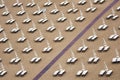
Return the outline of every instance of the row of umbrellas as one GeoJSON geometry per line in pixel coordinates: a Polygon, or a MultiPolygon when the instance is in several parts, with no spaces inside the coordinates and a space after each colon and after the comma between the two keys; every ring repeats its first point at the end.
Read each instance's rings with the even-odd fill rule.
{"type": "MultiPolygon", "coordinates": [[[[25,75],[26,73],[27,75],[27,72],[24,68],[22,63],[20,61],[21,61],[21,58],[19,58],[16,52],[17,51],[14,51],[15,55],[15,57],[10,60],[10,64],[18,64],[20,62],[20,64],[21,68],[17,73],[16,71],[16,76],[21,76],[21,77],[25,75]]],[[[103,75],[110,76],[113,72],[113,70],[108,69],[108,67],[104,61],[105,69],[101,70],[99,74],[101,76],[105,76],[103,75]]],[[[91,57],[88,59],[88,63],[90,64],[95,63],[93,64],[99,63],[97,62],[101,59],[96,55],[96,53],[93,49],[93,57],[91,57]]],[[[73,51],[71,49],[71,57],[66,60],[67,65],[68,64],[72,64],[76,62],[77,60],[78,62],[78,58],[76,57],[75,56],[73,51]]],[[[88,72],[87,68],[86,70],[85,68],[85,64],[84,66],[83,62],[81,62],[82,66],[82,69],[77,72],[76,75],[77,76],[86,76],[88,72]]],[[[53,75],[54,76],[62,76],[66,71],[66,70],[62,68],[61,64],[59,64],[59,69],[54,72],[53,75]]],[[[4,68],[3,62],[2,64],[2,60],[0,57],[0,67],[1,65],[0,70],[0,76],[5,76],[3,75],[7,74],[7,70],[4,68]]],[[[120,58],[119,53],[117,49],[115,49],[116,57],[113,57],[112,62],[113,63],[120,63],[120,58]]],[[[37,57],[39,56],[37,54],[35,50],[34,53],[35,57],[33,57],[30,61],[30,63],[38,63],[41,59],[41,57],[37,57]]]]}
{"type": "MultiPolygon", "coordinates": [[[[17,39],[18,44],[19,43],[22,43],[26,41],[28,47],[26,47],[21,51],[26,54],[27,54],[32,51],[33,51],[34,55],[32,59],[31,58],[30,63],[36,63],[40,62],[42,58],[38,56],[36,51],[32,48],[29,41],[22,30],[20,29],[18,24],[16,20],[14,19],[12,15],[9,11],[3,0],[1,0],[2,4],[0,4],[0,9],[4,8],[5,10],[6,11],[2,13],[2,16],[8,16],[9,14],[10,19],[6,21],[6,24],[11,24],[15,23],[16,27],[11,30],[10,32],[12,33],[16,33],[21,32],[21,37],[17,39]]],[[[3,26],[0,26],[0,34],[4,33],[2,38],[0,38],[0,43],[7,43],[8,41],[9,47],[5,48],[4,51],[5,55],[7,53],[9,54],[14,51],[15,57],[12,58],[9,63],[12,64],[19,64],[21,68],[20,69],[19,71],[16,71],[15,75],[17,76],[21,76],[21,77],[27,74],[28,72],[24,67],[21,61],[21,59],[18,55],[17,53],[12,46],[11,42],[10,41],[7,36],[6,32],[4,30],[3,26]]],[[[23,6],[23,3],[19,2],[19,0],[15,0],[17,1],[13,4],[13,7],[21,7],[21,9],[18,13],[17,11],[17,16],[21,16],[25,14],[27,18],[23,20],[22,24],[27,24],[31,22],[32,22],[32,27],[31,27],[27,30],[29,33],[33,33],[36,31],[38,31],[40,35],[36,38],[33,40],[36,42],[41,42],[46,39],[45,38],[42,34],[41,30],[38,29],[35,24],[33,20],[29,17],[29,13],[26,12],[23,6]]],[[[38,23],[42,23],[43,24],[47,22],[48,22],[49,19],[47,18],[46,13],[45,13],[47,9],[45,8],[40,8],[40,6],[33,1],[35,0],[30,0],[32,1],[25,6],[33,8],[31,7],[37,6],[38,10],[37,10],[33,12],[33,15],[38,15],[43,14],[43,18],[39,20],[38,19],[38,23]]],[[[44,2],[44,7],[48,7],[54,4],[55,9],[54,9],[49,13],[52,14],[56,14],[59,12],[61,13],[61,17],[56,20],[58,22],[63,22],[67,20],[67,17],[65,17],[64,13],[58,9],[56,4],[49,0],[45,3],[44,2]]],[[[85,20],[86,19],[83,15],[82,11],[76,8],[74,3],[72,2],[71,1],[72,8],[68,9],[67,12],[68,14],[72,13],[76,13],[79,12],[80,16],[75,19],[76,22],[81,22],[85,20]]],[[[105,2],[105,0],[93,0],[93,2],[90,0],[90,7],[85,10],[87,12],[94,12],[98,9],[92,4],[94,3],[95,4],[99,3],[101,4],[105,2]]],[[[104,62],[105,69],[104,67],[98,74],[100,76],[105,76],[103,75],[110,76],[113,72],[113,70],[109,69],[106,63],[104,62]]],[[[84,64],[85,63],[81,62],[82,68],[76,72],[76,76],[85,76],[88,74],[89,70],[86,69],[84,64]]],[[[98,48],[99,53],[100,52],[104,52],[109,50],[110,48],[111,47],[107,44],[105,39],[103,37],[103,45],[98,48]]],[[[95,50],[93,50],[93,56],[88,59],[88,63],[90,64],[99,62],[100,58],[96,55],[95,50]]],[[[59,69],[54,72],[53,75],[54,76],[61,76],[65,73],[68,72],[61,66],[63,65],[59,64],[59,69]]],[[[66,60],[66,62],[68,65],[76,62],[78,59],[79,58],[75,57],[74,53],[71,49],[71,57],[66,60]]],[[[5,68],[2,62],[2,58],[0,58],[0,76],[2,76],[6,75],[8,71],[5,68]]],[[[116,14],[114,9],[112,7],[112,13],[107,16],[106,19],[108,20],[110,19],[115,20],[120,17],[116,14]]],[[[109,36],[108,40],[117,40],[119,37],[119,35],[114,27],[113,28],[113,34],[109,36]]],[[[94,35],[88,36],[89,37],[85,40],[90,41],[94,41],[98,38],[97,33],[96,33],[94,28],[92,28],[93,34],[94,35]]],[[[54,42],[61,42],[63,39],[64,41],[64,36],[62,34],[60,30],[58,30],[58,36],[53,39],[54,42]]],[[[52,45],[51,47],[49,41],[46,40],[47,45],[42,51],[43,53],[47,53],[53,50],[52,45]]],[[[83,39],[82,41],[83,45],[78,48],[77,51],[80,52],[84,52],[88,50],[89,48],[85,43],[83,39]]],[[[110,61],[113,63],[120,63],[120,58],[119,53],[117,49],[115,49],[116,57],[115,57],[110,61]]],[[[105,22],[104,18],[102,18],[102,25],[98,26],[98,31],[105,30],[109,27],[105,22]]],[[[52,20],[50,21],[51,25],[45,30],[48,32],[52,32],[57,29],[56,28],[55,25],[52,20]]],[[[69,20],[70,26],[65,27],[65,31],[73,31],[76,27],[73,25],[72,20],[69,20]]],[[[68,0],[64,0],[64,1],[60,3],[60,6],[66,6],[71,3],[68,0]]],[[[89,1],[85,0],[80,0],[78,3],[78,5],[83,5],[87,3],[89,1]]],[[[115,10],[120,11],[120,6],[115,10]]],[[[120,29],[120,26],[117,28],[120,29]]]]}

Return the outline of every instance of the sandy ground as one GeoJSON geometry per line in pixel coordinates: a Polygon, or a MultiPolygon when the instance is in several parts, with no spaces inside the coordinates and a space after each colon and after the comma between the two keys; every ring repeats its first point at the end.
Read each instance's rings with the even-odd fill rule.
{"type": "MultiPolygon", "coordinates": [[[[16,13],[22,9],[19,7],[12,7],[12,4],[15,3],[15,0],[4,0],[5,4],[8,8],[8,9],[18,24],[20,28],[24,33],[27,40],[29,40],[30,44],[33,49],[33,51],[27,54],[22,53],[22,51],[26,46],[27,48],[27,42],[21,43],[17,43],[17,39],[21,36],[21,32],[19,32],[15,34],[10,33],[10,30],[14,28],[16,24],[8,25],[5,24],[6,20],[10,19],[9,16],[0,16],[0,24],[5,30],[4,30],[7,35],[9,39],[6,43],[0,43],[0,57],[2,58],[2,62],[5,68],[8,72],[5,76],[1,77],[0,76],[0,80],[32,80],[49,62],[67,46],[85,27],[106,7],[114,0],[108,0],[103,4],[97,4],[93,5],[96,6],[97,10],[93,13],[87,13],[86,14],[85,9],[89,7],[89,1],[84,5],[83,6],[79,5],[76,5],[79,0],[72,1],[75,3],[75,7],[82,11],[86,19],[82,22],[75,22],[75,18],[76,18],[81,14],[78,12],[74,14],[72,13],[68,14],[66,11],[70,8],[71,8],[71,4],[68,5],[64,7],[59,6],[59,3],[63,1],[64,0],[52,0],[52,2],[56,3],[57,6],[59,10],[63,12],[67,18],[66,22],[61,23],[57,23],[56,21],[61,15],[61,13],[56,14],[54,15],[50,14],[50,10],[54,9],[54,5],[45,8],[47,9],[46,13],[48,20],[48,22],[44,24],[38,24],[38,20],[42,18],[43,18],[43,14],[42,14],[38,16],[33,16],[32,14],[37,8],[36,6],[32,8],[29,8],[25,7],[28,2],[30,2],[30,0],[28,1],[24,0],[20,0],[23,4],[23,6],[25,10],[29,15],[31,19],[35,22],[37,29],[40,29],[42,33],[45,38],[45,40],[44,41],[40,43],[34,42],[34,39],[39,36],[39,34],[38,30],[36,32],[32,33],[28,33],[27,31],[31,26],[32,28],[32,23],[27,24],[23,24],[22,22],[26,17],[26,13],[22,16],[16,16],[16,13]],[[11,64],[9,64],[9,62],[14,56],[15,58],[14,51],[16,51],[18,55],[21,59],[21,62],[26,70],[28,71],[28,74],[23,77],[16,77],[15,74],[17,71],[21,69],[20,64],[21,63],[15,64],[17,65],[11,64]],[[34,64],[29,63],[30,59],[34,57],[34,52],[33,54],[34,49],[37,53],[42,59],[39,63],[36,64],[32,63],[34,64]],[[69,26],[69,22],[70,18],[72,20],[73,24],[76,28],[73,32],[67,32],[66,33],[65,28],[69,26]],[[48,40],[53,49],[50,53],[42,53],[43,48],[47,46],[46,40],[47,41],[48,40]],[[8,43],[10,41],[14,50],[13,52],[9,54],[5,54],[3,51],[5,48],[9,46],[8,43]],[[53,39],[57,36],[59,35],[58,32],[60,30],[65,39],[61,42],[54,42],[53,39]],[[46,32],[47,27],[51,26],[50,19],[54,22],[56,29],[54,32],[50,33],[51,32],[46,32]]],[[[120,34],[120,30],[118,30],[118,26],[120,26],[120,18],[114,21],[110,20],[105,20],[106,24],[110,27],[104,31],[99,31],[97,30],[98,26],[102,24],[102,19],[101,17],[94,25],[67,51],[39,80],[119,80],[120,78],[120,65],[118,64],[112,64],[111,62],[112,58],[116,56],[115,51],[116,47],[120,53],[120,42],[119,37],[116,41],[112,41],[108,40],[108,38],[112,33],[113,35],[113,28],[114,26],[118,34],[120,34]],[[108,66],[108,68],[113,70],[113,74],[109,77],[104,76],[99,78],[98,74],[102,68],[103,70],[104,68],[104,60],[108,66]],[[92,50],[94,49],[97,54],[100,58],[100,61],[96,64],[89,64],[87,63],[89,56],[90,58],[93,54],[92,50]],[[87,76],[83,77],[77,77],[75,76],[78,70],[79,70],[83,67],[81,67],[81,62],[83,62],[88,72],[87,76]],[[103,43],[103,38],[105,39],[107,43],[110,47],[110,50],[107,52],[103,52],[101,53],[97,52],[99,45],[100,47],[103,43]],[[62,66],[66,71],[66,73],[62,76],[53,77],[52,75],[55,70],[59,69],[59,65],[57,64],[61,64],[62,66]],[[78,61],[74,64],[66,64],[66,60],[70,57],[71,57],[71,53],[70,50],[74,50],[73,51],[78,59],[78,61]],[[77,52],[77,48],[81,46],[82,46],[82,39],[84,39],[85,43],[89,48],[85,53],[81,53],[77,52]],[[98,37],[97,41],[92,42],[86,41],[87,37],[93,34],[92,29],[93,28],[94,28],[98,37]]],[[[35,3],[39,3],[40,7],[42,8],[44,3],[48,0],[35,0],[35,3]]],[[[103,18],[106,18],[107,15],[111,13],[111,9],[103,15],[103,18]]],[[[116,10],[117,7],[120,6],[120,1],[115,5],[112,7],[116,10]]],[[[0,9],[0,15],[5,11],[4,9],[0,9]]],[[[3,32],[1,33],[0,34],[0,38],[4,37],[3,36],[3,32]]],[[[116,14],[120,16],[120,12],[116,12],[116,14]]]]}

